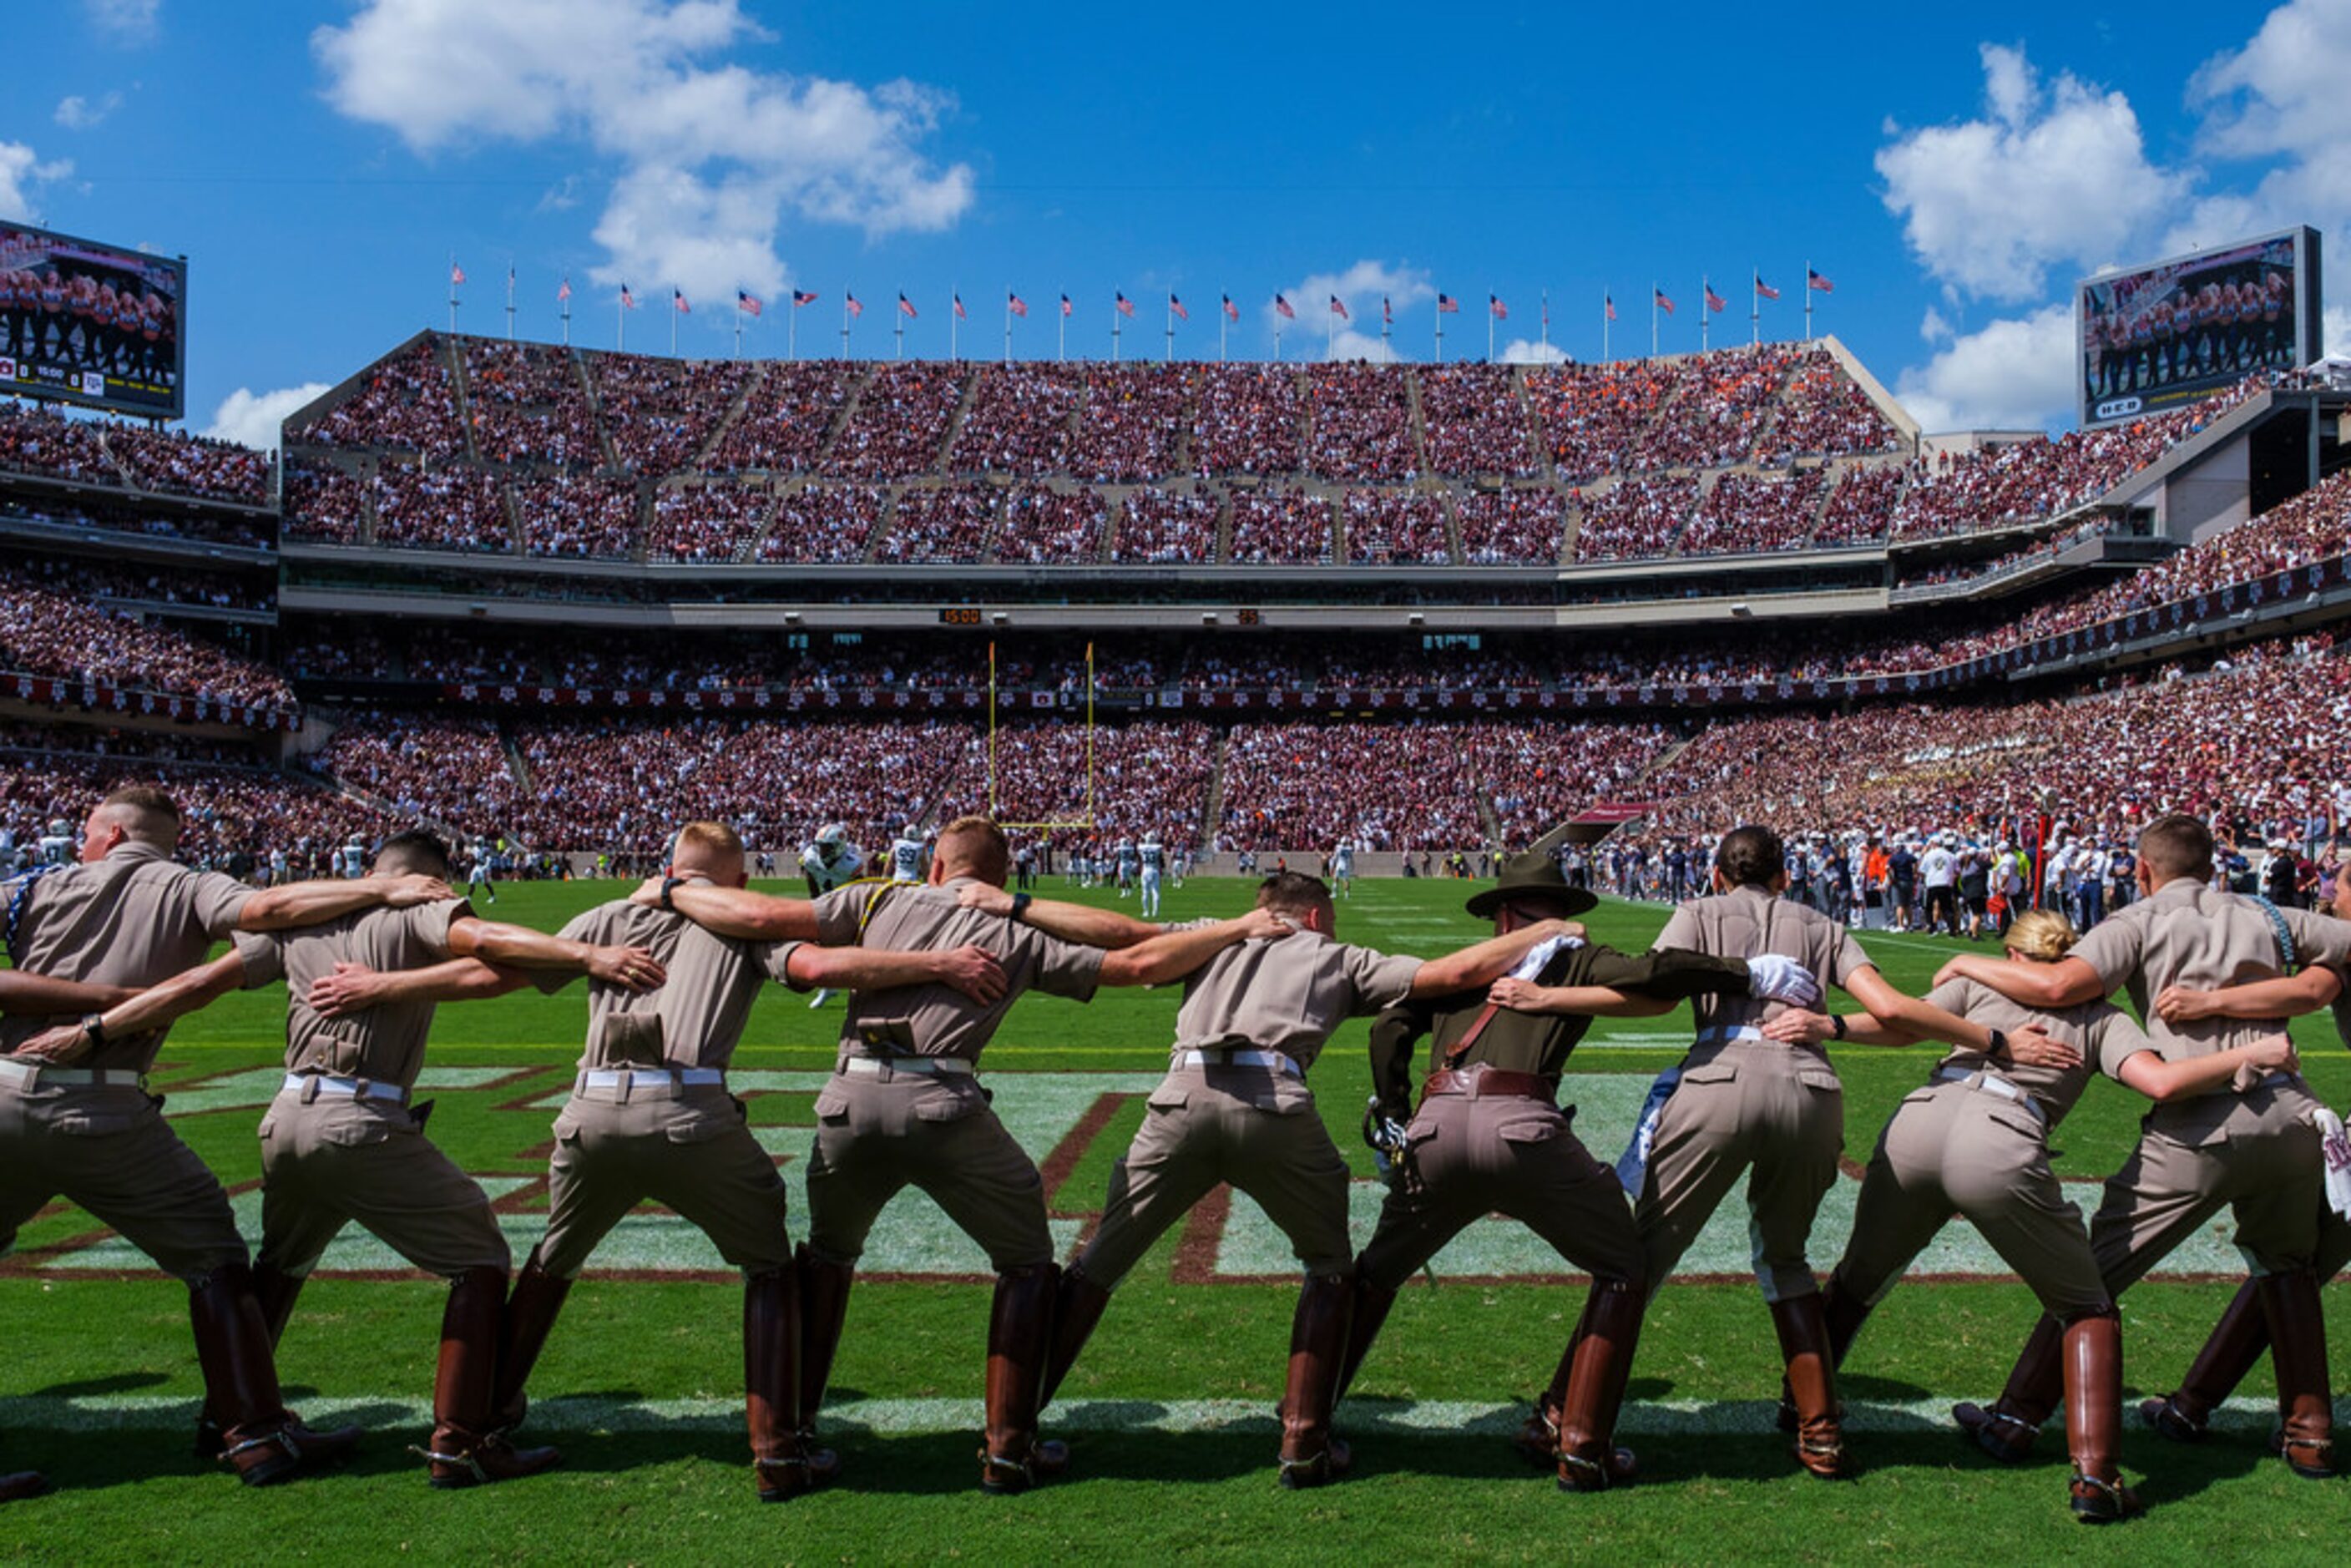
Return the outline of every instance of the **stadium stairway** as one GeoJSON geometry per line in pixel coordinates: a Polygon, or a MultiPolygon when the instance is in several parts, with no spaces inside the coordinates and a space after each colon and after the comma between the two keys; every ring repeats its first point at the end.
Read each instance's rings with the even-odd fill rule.
{"type": "Polygon", "coordinates": [[[715,422],[705,440],[694,455],[690,468],[696,473],[707,473],[709,461],[727,434],[741,418],[753,394],[763,386],[768,371],[768,361],[754,361],[719,419],[715,422]]]}
{"type": "Polygon", "coordinates": [[[1207,787],[1205,794],[1199,830],[1199,841],[1213,852],[1224,821],[1225,810],[1223,800],[1230,740],[1229,731],[1218,735],[1216,742],[1207,787]]]}
{"type": "Polygon", "coordinates": [[[533,790],[530,768],[525,757],[513,737],[504,727],[499,726],[498,735],[501,749],[514,779],[525,796],[528,796],[533,790]]]}

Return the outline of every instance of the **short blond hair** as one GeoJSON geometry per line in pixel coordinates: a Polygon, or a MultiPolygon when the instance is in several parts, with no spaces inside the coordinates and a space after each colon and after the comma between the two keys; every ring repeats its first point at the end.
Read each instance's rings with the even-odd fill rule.
{"type": "Polygon", "coordinates": [[[991,883],[1002,884],[1009,870],[1008,841],[1001,827],[988,815],[975,813],[956,818],[940,830],[935,852],[938,858],[954,868],[991,883]]]}
{"type": "Polygon", "coordinates": [[[718,821],[702,821],[686,823],[679,831],[671,850],[672,864],[696,862],[714,870],[742,860],[746,852],[743,840],[732,827],[718,821]]]}
{"type": "Polygon", "coordinates": [[[2080,933],[2064,914],[2052,910],[2043,909],[2028,911],[2016,918],[2001,939],[2007,948],[2030,959],[2053,963],[2064,957],[2080,939],[2080,933]]]}

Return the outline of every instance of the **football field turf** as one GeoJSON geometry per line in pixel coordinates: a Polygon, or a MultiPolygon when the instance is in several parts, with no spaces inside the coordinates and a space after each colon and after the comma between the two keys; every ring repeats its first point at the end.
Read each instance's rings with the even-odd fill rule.
{"type": "MultiPolygon", "coordinates": [[[[2065,1513],[2062,1420],[2022,1469],[1999,1468],[1949,1428],[1949,1402],[1993,1396],[2037,1308],[1963,1223],[1953,1226],[1863,1332],[1842,1378],[1859,1479],[1826,1484],[1801,1475],[1770,1420],[1780,1372],[1771,1323],[1746,1267],[1745,1212],[1736,1194],[1649,1312],[1620,1434],[1642,1457],[1640,1483],[1603,1496],[1568,1496],[1519,1461],[1505,1439],[1552,1369],[1580,1309],[1583,1284],[1515,1225],[1482,1221],[1405,1291],[1338,1420],[1358,1455],[1353,1477],[1319,1492],[1274,1486],[1275,1419],[1294,1290],[1287,1248],[1247,1198],[1215,1197],[1129,1278],[1046,1421],[1074,1450],[1070,1478],[1019,1498],[985,1498],[974,1485],[987,1290],[977,1251],[911,1190],[883,1213],[852,1302],[826,1421],[846,1467],[839,1486],[777,1508],[756,1504],[741,1420],[740,1291],[700,1234],[648,1209],[614,1232],[573,1295],[536,1374],[527,1439],[562,1447],[563,1470],[468,1493],[433,1493],[408,1446],[423,1441],[442,1288],[349,1232],[307,1289],[280,1352],[289,1399],[310,1418],[361,1421],[370,1438],[346,1471],[254,1492],[188,1452],[198,1384],[182,1289],[62,1203],[28,1224],[0,1273],[9,1370],[0,1376],[0,1470],[37,1464],[59,1491],[0,1511],[0,1554],[78,1561],[355,1558],[632,1561],[1120,1560],[1157,1558],[1516,1560],[1598,1554],[1655,1561],[2106,1558],[2159,1553],[2314,1556],[2351,1514],[2351,1485],[2299,1481],[2262,1451],[2270,1382],[2261,1368],[2205,1446],[2179,1448],[2129,1420],[2122,1460],[2153,1507],[2145,1521],[2094,1532],[2065,1513]]],[[[1067,1249],[1092,1219],[1166,1057],[1175,997],[1105,990],[1092,1004],[1024,999],[984,1058],[999,1114],[1045,1169],[1055,1235],[1067,1249]]],[[[541,1226],[549,1123],[568,1089],[585,1020],[584,986],[442,1009],[425,1083],[433,1136],[496,1197],[518,1260],[541,1226]]],[[[230,998],[175,1029],[156,1076],[179,1130],[230,1186],[250,1234],[257,1219],[257,1118],[277,1079],[284,993],[279,987],[230,998]]],[[[755,1128],[787,1166],[796,1236],[804,1207],[797,1174],[841,1012],[772,988],[756,1009],[732,1079],[755,1128]]],[[[2126,1385],[2168,1390],[2240,1278],[2223,1217],[2125,1300],[2126,1385]]],[[[1603,1159],[1615,1158],[1648,1082],[1687,1043],[1687,1013],[1597,1024],[1571,1065],[1578,1132],[1603,1159]]],[[[1825,1272],[1842,1249],[1860,1168],[1882,1124],[1937,1053],[1843,1047],[1847,1172],[1823,1207],[1811,1260],[1825,1272]]],[[[1343,939],[1431,955],[1483,934],[1460,905],[1477,883],[1365,882],[1340,910],[1343,939]]],[[[2132,1143],[2142,1102],[2113,1083],[2096,1085],[2057,1134],[2057,1168],[2085,1209],[2132,1143]]],[[[1356,1129],[1368,1085],[1361,1020],[1338,1033],[1312,1073],[1323,1117],[1356,1171],[1355,1238],[1366,1239],[1381,1192],[1356,1129]]],[[[625,883],[516,884],[481,912],[550,928],[625,883]]],[[[2351,1071],[2323,1016],[2298,1026],[2313,1087],[2338,1107],[2351,1100],[2351,1071]]],[[[1864,941],[1894,982],[1919,991],[1951,943],[1883,935],[1864,941]]],[[[1664,907],[1607,904],[1587,919],[1596,938],[1638,948],[1663,925],[1664,907]]],[[[1238,911],[1248,883],[1202,878],[1169,894],[1165,919],[1238,911]]],[[[2351,1385],[2351,1327],[2336,1324],[2333,1383],[2351,1385]]]]}

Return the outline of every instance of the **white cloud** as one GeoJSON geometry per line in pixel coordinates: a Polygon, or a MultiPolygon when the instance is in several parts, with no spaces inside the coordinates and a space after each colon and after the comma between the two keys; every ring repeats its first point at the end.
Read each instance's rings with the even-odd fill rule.
{"type": "Polygon", "coordinates": [[[2322,347],[2325,353],[2335,356],[2351,356],[2351,307],[2329,306],[2323,311],[2323,331],[2322,347]]]}
{"type": "Polygon", "coordinates": [[[2038,428],[2065,418],[2076,409],[2074,384],[2075,340],[2071,304],[2063,302],[2049,305],[2027,317],[1998,319],[1976,332],[1954,336],[1926,365],[1903,371],[1896,390],[1898,400],[1929,433],[1984,428],[2038,428]]]}
{"type": "Polygon", "coordinates": [[[108,118],[122,102],[120,91],[110,91],[94,102],[79,95],[70,95],[60,100],[54,113],[55,123],[70,130],[84,130],[93,128],[108,118]]]}
{"type": "Polygon", "coordinates": [[[1499,362],[1520,364],[1556,364],[1567,362],[1571,357],[1560,346],[1537,340],[1515,339],[1499,351],[1499,362]]]}
{"type": "Polygon", "coordinates": [[[68,161],[41,162],[30,145],[0,141],[0,219],[37,220],[38,215],[32,204],[35,192],[40,186],[70,174],[73,165],[68,161]]]}
{"type": "Polygon", "coordinates": [[[327,383],[310,382],[256,394],[242,386],[224,399],[204,433],[206,436],[237,442],[248,446],[275,451],[279,445],[282,423],[293,412],[330,390],[327,383]]]}
{"type": "Polygon", "coordinates": [[[787,215],[856,226],[871,235],[947,228],[972,205],[976,176],[967,163],[938,164],[924,148],[956,103],[949,94],[901,79],[874,86],[754,70],[716,57],[728,47],[764,37],[734,0],[368,0],[346,26],[320,26],[311,37],[332,104],[349,118],[389,127],[421,156],[495,141],[585,143],[621,165],[596,235],[611,254],[598,279],[650,278],[715,297],[739,286],[778,292],[788,276],[775,242],[787,215]]]}
{"type": "Polygon", "coordinates": [[[1302,342],[1323,333],[1330,324],[1330,299],[1335,297],[1346,305],[1349,316],[1340,320],[1330,350],[1334,359],[1381,360],[1383,352],[1378,332],[1382,298],[1399,312],[1436,295],[1426,270],[1362,258],[1340,272],[1310,274],[1301,281],[1280,291],[1298,312],[1296,321],[1283,321],[1270,298],[1260,309],[1265,328],[1302,342]]]}
{"type": "Polygon", "coordinates": [[[160,0],[83,0],[84,10],[95,26],[120,42],[132,44],[148,42],[157,32],[160,0]]]}
{"type": "Polygon", "coordinates": [[[2028,299],[2043,292],[2054,264],[2087,267],[2105,261],[2184,198],[2187,178],[2149,162],[2136,113],[2123,93],[2101,90],[2065,72],[2045,86],[2021,50],[1988,44],[1980,49],[1986,78],[1986,114],[1983,118],[1902,132],[1876,156],[1876,168],[1886,183],[1885,204],[1904,219],[1906,238],[1930,275],[1966,293],[2007,301],[2028,299]]]}

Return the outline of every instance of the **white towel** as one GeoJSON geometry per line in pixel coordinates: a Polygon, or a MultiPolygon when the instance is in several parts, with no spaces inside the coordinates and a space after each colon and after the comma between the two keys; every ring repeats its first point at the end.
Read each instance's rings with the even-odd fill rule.
{"type": "Polygon", "coordinates": [[[1625,1193],[1636,1201],[1643,1191],[1646,1170],[1662,1112],[1682,1075],[1682,1069],[1677,1066],[1667,1069],[1654,1082],[1639,1114],[1631,1141],[1615,1166],[1615,1172],[1625,1193]]]}
{"type": "Polygon", "coordinates": [[[2351,1137],[2346,1137],[2344,1121],[2332,1111],[2322,1106],[2311,1115],[2314,1123],[2321,1133],[2326,1197],[2329,1206],[2339,1215],[2351,1219],[2351,1137]]]}
{"type": "Polygon", "coordinates": [[[1550,938],[1539,943],[1526,953],[1510,972],[1510,977],[1530,982],[1534,981],[1556,955],[1585,945],[1583,937],[1570,936],[1550,938]]]}

